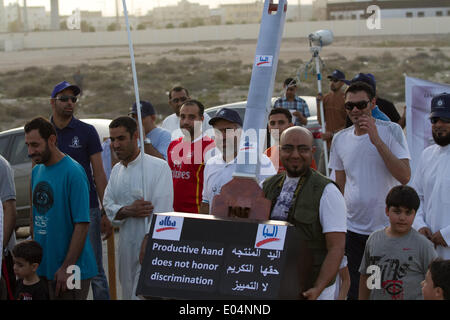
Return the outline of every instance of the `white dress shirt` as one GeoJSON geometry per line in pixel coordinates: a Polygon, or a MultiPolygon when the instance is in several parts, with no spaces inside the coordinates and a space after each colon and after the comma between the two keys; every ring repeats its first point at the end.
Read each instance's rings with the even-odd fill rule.
{"type": "MultiPolygon", "coordinates": [[[[423,151],[412,180],[411,184],[418,193],[421,203],[416,215],[413,226],[417,231],[424,227],[428,227],[433,234],[439,230],[446,243],[450,246],[450,145],[443,147],[435,144],[428,147],[423,151]]],[[[436,249],[438,255],[444,259],[450,259],[450,247],[438,246],[436,249]]]]}

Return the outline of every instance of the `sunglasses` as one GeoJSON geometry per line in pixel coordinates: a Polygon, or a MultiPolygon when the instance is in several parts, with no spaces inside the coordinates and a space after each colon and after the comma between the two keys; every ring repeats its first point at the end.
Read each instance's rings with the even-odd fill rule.
{"type": "Polygon", "coordinates": [[[439,120],[445,123],[450,123],[450,118],[442,117],[432,117],[431,116],[430,121],[432,124],[436,124],[439,120]]]}
{"type": "Polygon", "coordinates": [[[357,102],[346,102],[345,104],[345,108],[348,110],[353,110],[354,106],[355,107],[359,110],[361,110],[365,109],[370,101],[361,101],[357,102]]]}
{"type": "Polygon", "coordinates": [[[180,97],[182,98],[175,98],[171,100],[173,103],[183,102],[187,100],[189,98],[185,97],[180,97]]]}
{"type": "Polygon", "coordinates": [[[77,99],[77,97],[73,96],[58,96],[60,97],[56,97],[55,100],[59,100],[63,102],[68,102],[69,100],[69,99],[74,103],[76,103],[77,99]]]}

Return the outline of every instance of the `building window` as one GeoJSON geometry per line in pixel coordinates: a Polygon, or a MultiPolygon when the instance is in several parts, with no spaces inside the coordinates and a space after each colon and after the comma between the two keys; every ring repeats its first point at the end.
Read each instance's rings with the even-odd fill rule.
{"type": "Polygon", "coordinates": [[[343,15],[339,15],[338,18],[339,20],[343,20],[344,18],[344,16],[343,15]]]}
{"type": "Polygon", "coordinates": [[[351,17],[352,20],[356,20],[357,18],[358,17],[354,14],[352,14],[351,17]]]}
{"type": "Polygon", "coordinates": [[[413,17],[413,13],[411,12],[406,12],[406,17],[408,18],[412,18],[413,17]]]}
{"type": "Polygon", "coordinates": [[[450,10],[447,11],[447,16],[450,16],[450,10]]]}
{"type": "Polygon", "coordinates": [[[436,16],[443,16],[443,12],[441,11],[436,11],[436,16]]]}
{"type": "Polygon", "coordinates": [[[424,15],[425,17],[424,12],[418,12],[418,17],[424,17],[424,15]]]}

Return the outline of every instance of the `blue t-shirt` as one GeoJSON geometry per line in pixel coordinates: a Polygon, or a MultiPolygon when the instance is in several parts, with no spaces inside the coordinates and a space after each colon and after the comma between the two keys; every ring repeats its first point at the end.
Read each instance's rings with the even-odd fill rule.
{"type": "Polygon", "coordinates": [[[157,127],[153,129],[146,135],[150,140],[151,140],[152,144],[163,156],[166,161],[167,159],[167,150],[169,145],[171,141],[171,134],[168,130],[161,128],[157,127]]]}
{"type": "Polygon", "coordinates": [[[57,146],[62,152],[68,155],[81,164],[85,171],[89,182],[90,198],[90,208],[98,208],[99,206],[97,193],[93,178],[90,160],[90,156],[99,152],[102,152],[101,142],[98,134],[94,126],[83,122],[72,116],[72,119],[66,127],[62,129],[57,128],[54,123],[52,118],[51,121],[55,128],[57,133],[57,146]]]}
{"type": "MultiPolygon", "coordinates": [[[[35,239],[43,248],[43,257],[36,274],[54,280],[54,275],[64,261],[69,249],[75,223],[90,222],[89,207],[89,186],[85,172],[79,163],[67,155],[55,165],[47,166],[41,164],[34,167],[32,171],[33,234],[35,239]]],[[[85,244],[76,265],[80,267],[82,280],[92,278],[98,274],[97,265],[89,237],[86,237],[85,244]]]]}

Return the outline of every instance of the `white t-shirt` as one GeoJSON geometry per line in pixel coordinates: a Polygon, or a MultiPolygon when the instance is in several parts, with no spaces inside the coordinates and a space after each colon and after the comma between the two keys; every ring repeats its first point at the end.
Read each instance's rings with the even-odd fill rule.
{"type": "MultiPolygon", "coordinates": [[[[171,139],[172,141],[184,136],[182,131],[180,128],[180,118],[174,113],[164,119],[161,125],[161,128],[168,130],[171,134],[171,139]]],[[[204,113],[204,119],[202,123],[202,128],[203,134],[207,134],[209,136],[213,136],[209,134],[208,134],[207,130],[212,130],[212,128],[209,124],[210,116],[206,113],[204,113]]]]}
{"type": "MultiPolygon", "coordinates": [[[[222,155],[219,151],[218,154],[207,161],[204,170],[204,179],[202,195],[202,202],[207,203],[211,205],[214,196],[220,193],[222,186],[231,181],[232,177],[237,165],[235,159],[227,164],[223,159],[222,155]]],[[[260,187],[265,179],[274,175],[277,173],[270,159],[265,154],[261,154],[261,161],[260,170],[257,179],[260,187]]]]}
{"type": "Polygon", "coordinates": [[[344,255],[340,265],[339,268],[338,274],[337,274],[335,283],[336,285],[335,289],[334,300],[337,300],[339,296],[339,292],[341,287],[341,278],[339,272],[340,271],[344,268],[347,267],[348,263],[347,257],[348,256],[344,255]]]}
{"type": "MultiPolygon", "coordinates": [[[[332,141],[329,167],[336,171],[344,169],[346,176],[346,182],[344,195],[348,211],[347,222],[348,230],[360,234],[368,235],[375,231],[388,225],[389,221],[385,214],[385,197],[392,187],[400,184],[390,173],[376,148],[370,141],[368,133],[357,137],[354,132],[355,128],[352,126],[337,133],[332,141]]],[[[393,154],[400,159],[411,159],[405,136],[400,126],[393,122],[389,122],[376,119],[375,121],[379,136],[393,154]]]]}

